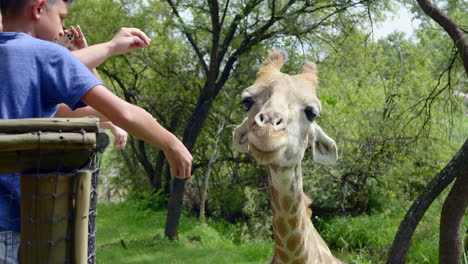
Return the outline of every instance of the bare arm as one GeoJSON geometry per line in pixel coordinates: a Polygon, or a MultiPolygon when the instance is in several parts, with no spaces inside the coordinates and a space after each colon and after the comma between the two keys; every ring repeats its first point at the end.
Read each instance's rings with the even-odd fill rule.
{"type": "Polygon", "coordinates": [[[190,177],[191,172],[192,158],[191,154],[177,137],[160,125],[150,114],[140,107],[130,104],[115,95],[102,85],[98,85],[92,89],[82,97],[82,101],[108,117],[112,123],[138,138],[147,142],[158,148],[162,149],[169,163],[172,175],[182,179],[190,177]]]}
{"type": "Polygon", "coordinates": [[[63,104],[60,104],[56,113],[54,117],[61,118],[76,118],[81,117],[92,116],[96,117],[100,119],[100,122],[105,122],[110,120],[104,115],[98,111],[97,111],[93,108],[89,106],[84,107],[73,110],[65,104],[61,103],[63,104]]]}
{"type": "Polygon", "coordinates": [[[141,30],[134,28],[122,28],[115,36],[112,40],[107,42],[94,45],[88,47],[73,51],[72,52],[78,59],[90,69],[94,69],[101,64],[108,58],[113,55],[123,54],[136,49],[140,49],[146,47],[150,44],[151,40],[141,30]]]}

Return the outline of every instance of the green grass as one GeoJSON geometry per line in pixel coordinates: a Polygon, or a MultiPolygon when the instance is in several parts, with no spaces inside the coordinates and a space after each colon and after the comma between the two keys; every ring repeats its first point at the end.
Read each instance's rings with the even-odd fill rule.
{"type": "MultiPolygon", "coordinates": [[[[273,241],[269,239],[245,240],[237,229],[232,224],[216,222],[209,220],[207,224],[199,224],[196,218],[183,215],[180,222],[178,241],[170,241],[164,238],[164,228],[166,217],[166,211],[143,210],[133,203],[127,202],[118,204],[104,205],[99,205],[99,214],[97,220],[97,264],[104,264],[108,263],[115,264],[136,263],[140,264],[159,263],[169,264],[176,263],[188,263],[192,264],[203,263],[229,263],[236,264],[259,263],[268,263],[271,258],[273,249],[273,241]],[[243,241],[236,243],[232,241],[243,241]]],[[[380,213],[350,217],[341,217],[330,219],[315,219],[317,228],[336,256],[347,263],[352,264],[365,264],[384,263],[396,231],[404,215],[407,205],[380,213]]],[[[413,236],[407,259],[408,264],[438,263],[438,240],[439,216],[442,202],[436,202],[427,212],[413,236]]],[[[464,220],[464,231],[468,226],[468,219],[464,220]]],[[[468,264],[465,259],[462,263],[468,264]]]]}
{"type": "MultiPolygon", "coordinates": [[[[384,263],[387,257],[395,235],[410,203],[408,202],[406,206],[400,206],[379,214],[362,215],[355,217],[339,217],[327,221],[318,219],[317,224],[319,232],[332,249],[336,249],[335,253],[338,258],[350,264],[377,263],[384,263]]],[[[413,235],[406,259],[406,263],[411,264],[435,264],[439,262],[438,259],[440,212],[442,208],[442,201],[439,199],[434,202],[420,222],[413,235]]],[[[462,230],[468,230],[468,217],[465,217],[462,230]]],[[[463,261],[464,264],[468,264],[468,262],[463,261]]]]}
{"type": "Polygon", "coordinates": [[[201,224],[193,217],[182,216],[180,224],[178,241],[170,241],[164,238],[164,227],[166,212],[155,212],[150,210],[142,211],[135,208],[126,203],[109,205],[100,205],[98,209],[99,214],[97,220],[97,264],[104,264],[109,263],[116,264],[131,263],[146,264],[163,263],[167,264],[176,263],[237,263],[241,264],[256,263],[266,263],[271,259],[273,244],[269,241],[250,241],[237,246],[228,237],[221,235],[213,226],[221,226],[217,224],[201,224]]]}

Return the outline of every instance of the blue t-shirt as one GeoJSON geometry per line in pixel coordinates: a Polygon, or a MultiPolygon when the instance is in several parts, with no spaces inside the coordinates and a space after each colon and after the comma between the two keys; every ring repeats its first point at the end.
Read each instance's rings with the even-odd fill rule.
{"type": "MultiPolygon", "coordinates": [[[[95,77],[89,69],[85,66],[72,54],[66,48],[54,43],[37,39],[23,33],[4,32],[0,34],[0,119],[35,118],[49,118],[54,116],[60,103],[66,103],[72,110],[86,105],[79,101],[89,90],[98,85],[102,85],[101,81],[95,77]]],[[[18,175],[0,175],[0,231],[14,231],[19,232],[20,209],[19,204],[20,180],[18,175]]]]}

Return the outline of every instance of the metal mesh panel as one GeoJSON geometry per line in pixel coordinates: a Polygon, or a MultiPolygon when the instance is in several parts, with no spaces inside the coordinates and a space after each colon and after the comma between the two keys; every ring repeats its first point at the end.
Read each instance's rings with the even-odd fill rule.
{"type": "Polygon", "coordinates": [[[95,169],[92,171],[91,184],[91,191],[90,208],[89,212],[88,233],[88,264],[96,264],[96,227],[97,207],[98,185],[98,176],[100,171],[99,168],[99,163],[100,159],[95,158],[97,159],[93,159],[94,162],[90,166],[95,169]]]}

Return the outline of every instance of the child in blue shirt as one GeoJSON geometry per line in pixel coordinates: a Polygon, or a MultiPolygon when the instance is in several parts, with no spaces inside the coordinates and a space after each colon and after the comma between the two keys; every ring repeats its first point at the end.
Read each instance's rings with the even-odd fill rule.
{"type": "MultiPolygon", "coordinates": [[[[163,150],[169,163],[172,175],[179,178],[189,178],[191,173],[192,156],[176,136],[165,129],[146,111],[121,99],[108,90],[89,70],[97,66],[110,56],[117,54],[123,54],[135,49],[144,48],[150,44],[148,37],[138,29],[130,28],[122,28],[111,41],[88,47],[71,54],[66,48],[54,43],[64,33],[62,23],[66,16],[71,0],[0,0],[0,7],[3,20],[3,33],[0,33],[0,119],[46,117],[55,117],[60,106],[62,102],[68,107],[70,116],[79,116],[94,115],[105,121],[109,121],[133,135],[163,150]]],[[[19,240],[19,224],[14,224],[2,226],[0,221],[0,263],[16,263],[16,247],[19,240]],[[2,240],[13,241],[13,250],[9,249],[9,244],[2,240]]],[[[6,194],[19,197],[19,179],[15,180],[10,176],[0,180],[0,198],[6,194]]],[[[19,215],[19,205],[11,206],[0,199],[0,218],[17,219],[19,215]]]]}

